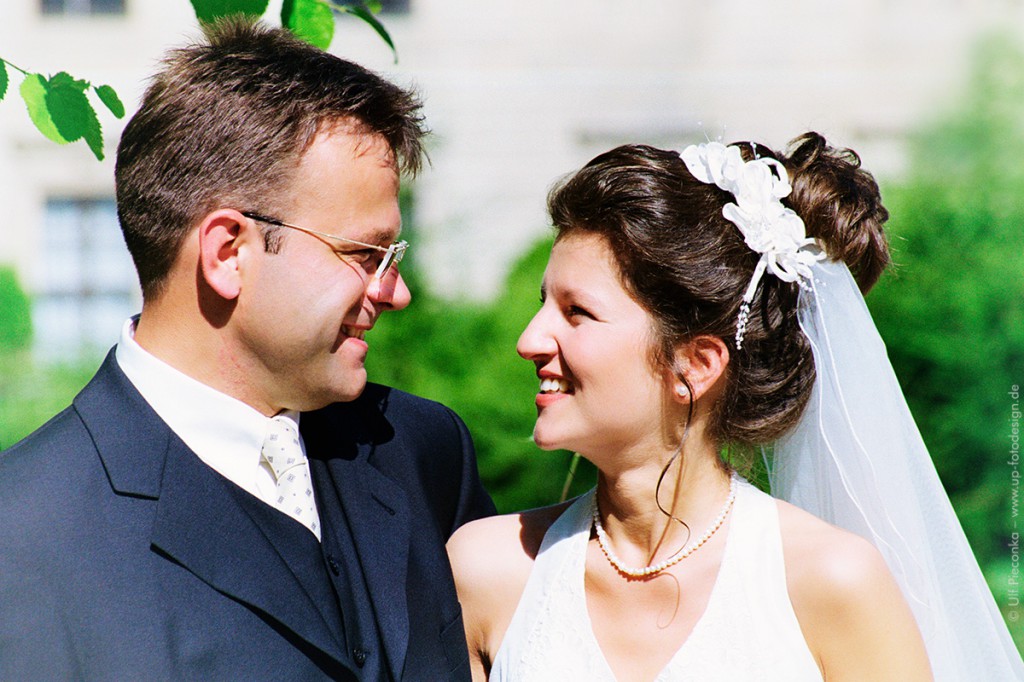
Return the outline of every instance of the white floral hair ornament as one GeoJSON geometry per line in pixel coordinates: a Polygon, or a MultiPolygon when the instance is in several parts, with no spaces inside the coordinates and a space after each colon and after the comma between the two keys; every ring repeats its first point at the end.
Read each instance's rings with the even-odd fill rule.
{"type": "Polygon", "coordinates": [[[714,185],[733,194],[736,203],[727,203],[723,208],[722,215],[737,226],[747,245],[761,256],[742,300],[736,331],[736,349],[741,348],[749,314],[750,303],[766,270],[784,282],[796,282],[803,286],[811,279],[813,265],[827,256],[814,238],[807,237],[804,222],[793,210],[780,203],[792,190],[785,167],[777,159],[758,158],[745,162],[738,147],[711,142],[687,147],[680,155],[692,175],[701,182],[714,185]]]}

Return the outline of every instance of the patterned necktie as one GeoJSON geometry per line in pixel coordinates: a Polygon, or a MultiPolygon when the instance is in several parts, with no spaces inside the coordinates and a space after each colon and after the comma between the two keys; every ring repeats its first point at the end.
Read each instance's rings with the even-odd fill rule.
{"type": "Polygon", "coordinates": [[[276,481],[276,495],[272,504],[278,509],[306,526],[320,540],[319,518],[316,510],[307,457],[303,454],[295,424],[292,420],[279,416],[271,419],[269,428],[262,449],[262,456],[270,466],[276,481]]]}

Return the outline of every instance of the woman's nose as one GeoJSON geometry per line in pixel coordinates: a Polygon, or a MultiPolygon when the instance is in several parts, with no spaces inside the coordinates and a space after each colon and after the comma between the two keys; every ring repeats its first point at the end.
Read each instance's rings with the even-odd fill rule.
{"type": "Polygon", "coordinates": [[[516,348],[519,355],[525,359],[534,361],[555,355],[557,351],[557,345],[548,328],[546,310],[542,307],[534,316],[520,335],[516,348]]]}

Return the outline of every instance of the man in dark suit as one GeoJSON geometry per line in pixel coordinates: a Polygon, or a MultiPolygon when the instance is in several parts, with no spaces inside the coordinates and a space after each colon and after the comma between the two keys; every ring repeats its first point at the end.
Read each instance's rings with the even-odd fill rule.
{"type": "Polygon", "coordinates": [[[299,42],[285,32],[235,20],[209,28],[205,41],[170,53],[122,136],[116,168],[119,218],[143,288],[143,312],[124,326],[120,341],[73,405],[0,457],[0,679],[194,680],[441,680],[469,678],[463,626],[443,543],[463,522],[494,512],[480,484],[469,435],[456,415],[443,406],[365,381],[366,334],[383,311],[403,309],[411,298],[396,265],[404,252],[397,198],[400,170],[416,171],[422,153],[420,105],[410,93],[356,66],[299,42]]]}

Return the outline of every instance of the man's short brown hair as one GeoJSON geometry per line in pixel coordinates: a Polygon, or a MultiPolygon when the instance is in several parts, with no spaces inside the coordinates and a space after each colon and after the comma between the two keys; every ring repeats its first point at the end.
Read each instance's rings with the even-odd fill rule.
{"type": "Polygon", "coordinates": [[[340,59],[293,37],[288,31],[241,19],[228,19],[207,26],[204,41],[171,51],[146,91],[141,106],[125,128],[117,151],[116,186],[119,220],[146,299],[158,296],[187,234],[208,213],[223,205],[272,214],[278,210],[292,173],[323,126],[344,121],[358,132],[380,136],[388,142],[397,169],[415,174],[423,156],[422,140],[425,130],[417,96],[354,63],[340,59]]]}

